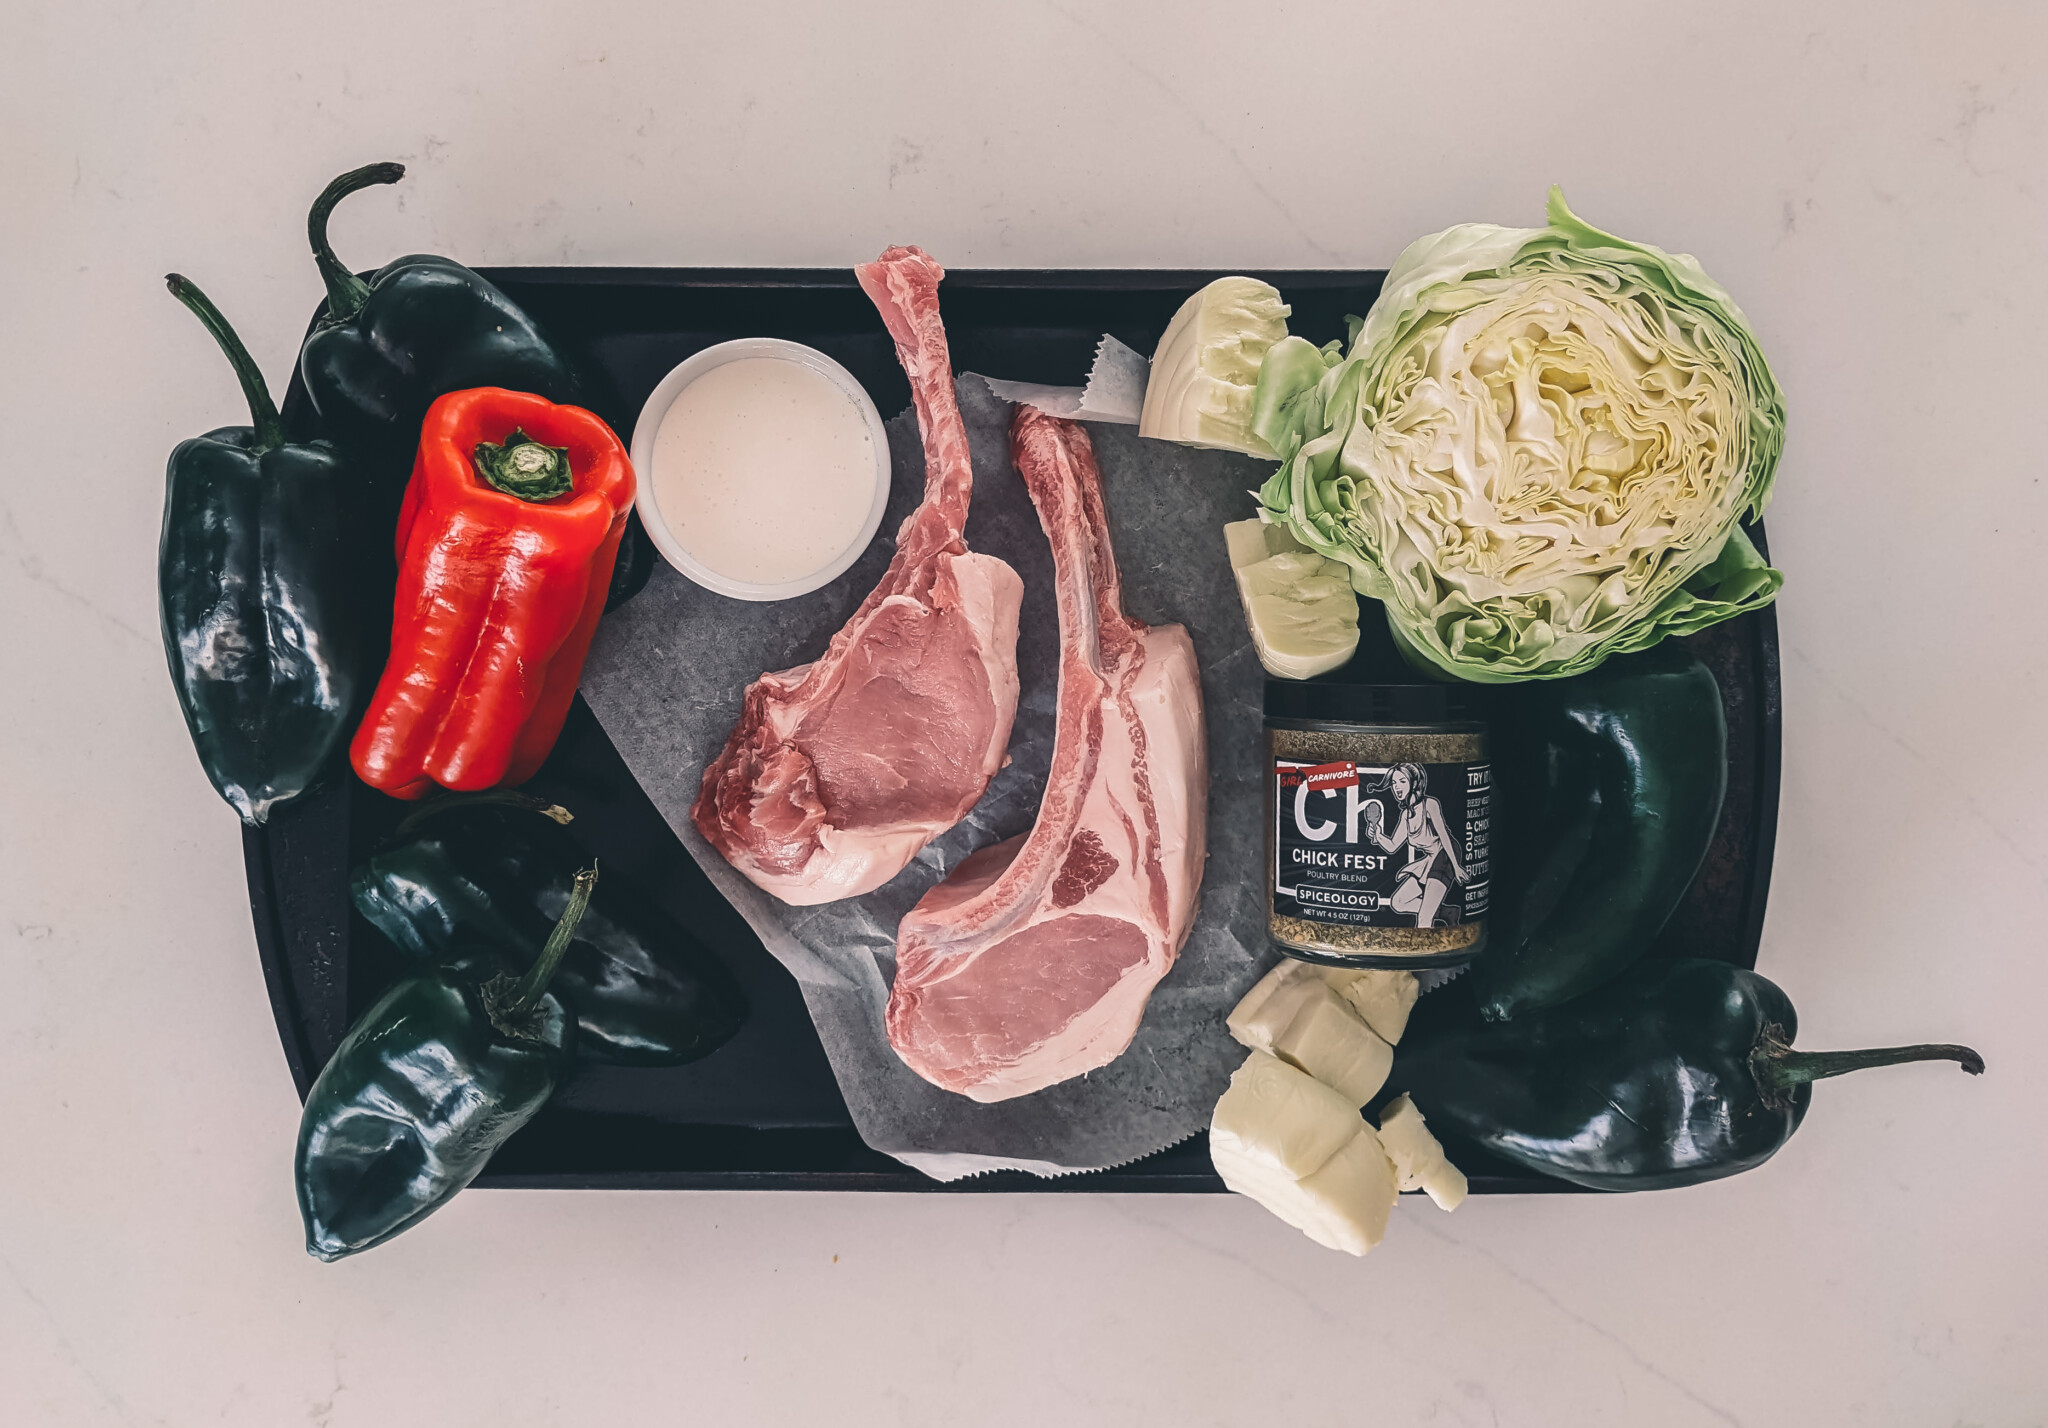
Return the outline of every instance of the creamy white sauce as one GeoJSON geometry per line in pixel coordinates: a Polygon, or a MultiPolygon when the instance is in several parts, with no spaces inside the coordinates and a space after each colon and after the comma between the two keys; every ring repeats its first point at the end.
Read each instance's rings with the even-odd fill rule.
{"type": "Polygon", "coordinates": [[[696,561],[727,579],[774,585],[800,579],[830,566],[859,535],[871,507],[877,476],[877,453],[864,411],[829,378],[794,361],[758,356],[729,362],[704,373],[680,392],[662,420],[653,449],[653,489],[660,516],[675,539],[696,561]]]}

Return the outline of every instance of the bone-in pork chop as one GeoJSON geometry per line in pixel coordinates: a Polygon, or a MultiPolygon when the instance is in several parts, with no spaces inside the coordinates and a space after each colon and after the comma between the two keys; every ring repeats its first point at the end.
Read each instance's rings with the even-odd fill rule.
{"type": "Polygon", "coordinates": [[[722,753],[707,767],[692,818],[699,831],[739,872],[788,904],[811,905],[864,894],[890,880],[922,847],[970,811],[1004,761],[1020,691],[1015,662],[1022,580],[1005,561],[969,552],[963,536],[973,478],[966,430],[957,405],[937,291],[944,269],[917,248],[892,248],[855,273],[879,309],[910,380],[926,462],[925,498],[898,530],[896,555],[882,580],[813,664],[762,675],[744,694],[741,716],[722,753]]]}
{"type": "Polygon", "coordinates": [[[1055,746],[1043,801],[1031,832],[976,852],[921,900],[900,924],[895,979],[885,1019],[891,1044],[912,1070],[937,1085],[987,1103],[1026,1094],[1105,1065],[1134,1037],[1150,993],[1170,968],[1193,923],[1205,855],[1207,768],[1200,684],[1192,643],[1182,626],[1150,627],[1126,616],[1092,448],[1084,428],[1020,406],[1012,425],[1012,450],[1054,550],[1061,647],[1055,746]]]}

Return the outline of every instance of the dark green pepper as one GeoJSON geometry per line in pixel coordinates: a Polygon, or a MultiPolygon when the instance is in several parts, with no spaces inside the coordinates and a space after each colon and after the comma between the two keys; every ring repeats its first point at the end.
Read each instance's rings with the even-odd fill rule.
{"type": "Polygon", "coordinates": [[[1811,1082],[1865,1068],[1929,1059],[1952,1059],[1973,1075],[1983,1071],[1982,1057],[1965,1046],[1932,1045],[1845,1052],[1806,1052],[1790,1049],[1798,1028],[1794,1008],[1781,989],[1754,972],[1713,960],[1648,963],[1596,992],[1555,1008],[1500,1022],[1487,1021],[1459,982],[1421,1000],[1397,1049],[1385,1096],[1408,1092],[1434,1128],[1531,1170],[1594,1189],[1616,1191],[1680,1187],[1724,1177],[1760,1165],[1790,1139],[1811,1103],[1811,1082]]]}
{"type": "MultiPolygon", "coordinates": [[[[426,963],[444,961],[465,939],[491,944],[522,963],[534,957],[569,897],[575,870],[587,856],[560,826],[568,813],[514,791],[459,795],[422,806],[352,876],[352,895],[358,911],[403,952],[426,963]]],[[[729,1040],[749,1014],[745,997],[727,969],[692,936],[631,886],[613,876],[589,908],[555,984],[579,1023],[581,1055],[635,1065],[675,1065],[701,1059],[729,1040]]]]}
{"type": "Polygon", "coordinates": [[[221,428],[179,444],[170,456],[159,556],[160,621],[166,654],[189,731],[209,780],[245,821],[262,824],[272,808],[302,793],[316,781],[349,732],[360,646],[353,504],[364,494],[352,468],[324,441],[289,445],[260,372],[232,328],[198,288],[174,273],[166,278],[170,291],[202,321],[233,365],[251,413],[252,426],[221,428]]]}
{"type": "Polygon", "coordinates": [[[408,472],[424,414],[436,398],[453,391],[489,386],[534,393],[560,404],[583,400],[577,372],[536,323],[496,286],[463,265],[442,257],[410,254],[390,262],[366,282],[335,258],[326,234],[328,217],[339,200],[364,187],[397,182],[406,172],[401,164],[382,162],[337,177],[314,202],[308,217],[308,236],[329,297],[302,349],[299,370],[324,431],[344,448],[402,460],[398,479],[408,472]]]}
{"type": "Polygon", "coordinates": [[[448,968],[398,982],[357,1022],[318,1077],[304,1105],[295,1161],[296,1183],[309,1254],[327,1262],[373,1247],[404,1231],[445,1204],[480,1173],[492,1155],[545,1105],[567,1065],[576,1024],[547,986],[567,950],[596,880],[595,867],[580,872],[561,921],[523,977],[448,968]]]}
{"type": "Polygon", "coordinates": [[[1707,667],[1679,645],[1669,642],[1641,654],[1612,659],[1591,674],[1528,691],[1522,730],[1537,743],[1503,790],[1511,802],[1519,794],[1536,817],[1511,818],[1510,846],[1539,850],[1517,880],[1522,893],[1497,916],[1494,942],[1473,971],[1483,1013],[1501,1019],[1555,1006],[1598,987],[1627,968],[1652,943],[1690,886],[1715,835],[1727,782],[1726,724],[1719,687],[1707,667]],[[1532,774],[1541,780],[1540,795],[1527,788],[1532,774]]]}

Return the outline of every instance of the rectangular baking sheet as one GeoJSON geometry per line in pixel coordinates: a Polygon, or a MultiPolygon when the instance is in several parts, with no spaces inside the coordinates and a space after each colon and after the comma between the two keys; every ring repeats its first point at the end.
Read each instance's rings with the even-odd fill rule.
{"type": "MultiPolygon", "coordinates": [[[[728,962],[748,990],[755,1014],[734,1041],[696,1066],[654,1070],[593,1066],[581,1069],[540,1117],[504,1148],[477,1184],[555,1188],[653,1188],[1220,1192],[1201,1136],[1129,1166],[1051,1181],[1015,1172],[940,1184],[865,1146],[855,1132],[794,982],[713,888],[632,778],[596,720],[579,701],[555,754],[531,787],[578,809],[578,832],[605,860],[648,890],[728,962]]],[[[887,417],[908,405],[909,389],[881,322],[847,270],[530,269],[485,270],[561,340],[579,347],[603,383],[592,404],[628,442],[642,401],[676,361],[717,342],[740,336],[779,336],[820,348],[855,373],[887,417]]],[[[343,773],[329,788],[280,811],[265,830],[245,830],[245,856],[259,948],[288,1064],[302,1097],[349,1025],[399,969],[396,955],[349,907],[346,870],[396,822],[400,808],[343,773]]],[[[1691,639],[1721,683],[1730,726],[1730,788],[1715,846],[1654,955],[1703,955],[1754,966],[1777,821],[1780,719],[1776,623],[1768,608],[1691,639]]],[[[1182,300],[1221,271],[952,271],[941,291],[956,369],[1052,384],[1078,382],[1104,332],[1147,353],[1182,300]]],[[[1289,328],[1318,342],[1342,335],[1344,315],[1370,307],[1381,273],[1294,271],[1257,274],[1280,286],[1295,310],[1289,328]]],[[[1571,1186],[1475,1161],[1466,1165],[1476,1193],[1569,1191],[1571,1186]]],[[[285,414],[300,436],[317,432],[295,377],[285,414]]],[[[1371,606],[1361,659],[1385,655],[1371,606]]]]}

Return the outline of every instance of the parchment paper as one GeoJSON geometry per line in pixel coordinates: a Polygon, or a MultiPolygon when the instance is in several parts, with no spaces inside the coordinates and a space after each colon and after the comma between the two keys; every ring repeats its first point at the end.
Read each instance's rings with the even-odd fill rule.
{"type": "Polygon", "coordinates": [[[904,1067],[886,1041],[883,1024],[899,920],[927,889],[973,850],[1030,828],[1052,748],[1058,636],[1049,545],[1008,452],[1009,408],[976,376],[958,382],[977,481],[966,534],[971,548],[1006,559],[1025,580],[1019,656],[1022,693],[1007,766],[969,817],[927,848],[888,885],[864,897],[813,908],[792,908],[748,883],[702,840],[688,818],[706,763],[722,747],[739,711],[742,688],[763,672],[814,660],[888,566],[897,527],[923,491],[922,449],[911,412],[888,422],[894,484],[880,535],[847,574],[814,595],[768,604],[716,596],[660,564],[645,590],[602,623],[584,671],[582,691],[637,779],[705,872],[797,979],[858,1130],[868,1144],[942,1180],[1004,1167],[1051,1175],[1105,1168],[1146,1156],[1201,1131],[1244,1052],[1225,1034],[1224,1015],[1274,959],[1265,938],[1258,754],[1263,676],[1251,647],[1225,554],[1222,525],[1246,516],[1269,467],[1246,457],[1140,439],[1131,426],[1091,425],[1128,611],[1143,621],[1186,625],[1202,668],[1211,773],[1207,865],[1197,923],[1174,968],[1155,991],[1137,1037],[1121,1058],[1089,1075],[1010,1102],[982,1105],[932,1086],[904,1067]]]}
{"type": "Polygon", "coordinates": [[[1076,388],[983,378],[995,395],[1009,403],[1027,404],[1055,417],[1084,421],[1138,425],[1141,421],[1145,394],[1149,379],[1149,359],[1107,333],[1099,342],[1085,386],[1076,388]]]}

